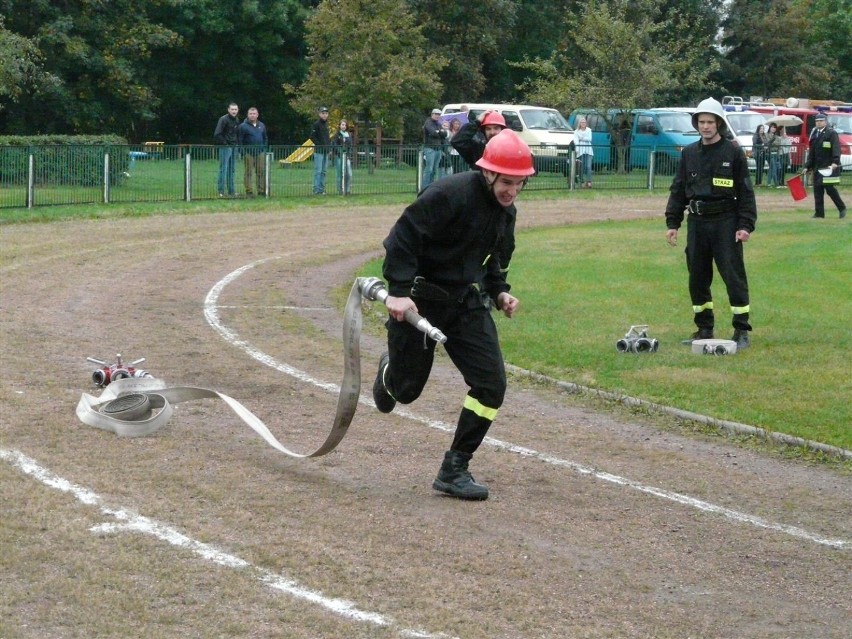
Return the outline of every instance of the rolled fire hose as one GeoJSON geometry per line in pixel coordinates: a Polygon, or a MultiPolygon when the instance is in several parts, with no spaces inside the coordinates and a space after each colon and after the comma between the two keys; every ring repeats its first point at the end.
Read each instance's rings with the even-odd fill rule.
{"type": "MultiPolygon", "coordinates": [[[[163,427],[171,418],[176,404],[187,401],[209,398],[220,398],[249,426],[271,446],[286,455],[297,458],[319,457],[330,452],[343,440],[357,408],[361,385],[360,338],[363,323],[362,304],[364,299],[386,303],[388,293],[383,282],[377,278],[356,278],[345,307],[343,330],[344,360],[344,375],[340,387],[337,408],[331,429],[322,445],[311,453],[303,454],[294,452],[281,444],[262,421],[240,402],[217,391],[194,387],[166,387],[165,381],[154,378],[123,378],[110,383],[98,398],[84,392],[76,408],[77,417],[85,424],[113,432],[121,437],[139,437],[151,434],[163,427]]],[[[447,340],[442,332],[415,312],[409,310],[405,315],[406,320],[434,340],[443,343],[447,340]]]]}

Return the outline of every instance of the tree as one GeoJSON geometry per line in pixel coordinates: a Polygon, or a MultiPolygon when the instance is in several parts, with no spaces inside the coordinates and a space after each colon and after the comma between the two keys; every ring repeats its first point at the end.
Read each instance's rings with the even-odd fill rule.
{"type": "MultiPolygon", "coordinates": [[[[224,113],[230,100],[238,103],[242,114],[252,105],[258,108],[273,143],[282,144],[304,139],[308,123],[291,106],[281,90],[282,84],[301,82],[307,71],[305,35],[305,23],[315,2],[307,0],[197,0],[172,7],[163,4],[152,16],[175,31],[182,38],[179,46],[157,51],[152,57],[151,66],[161,103],[158,120],[152,128],[160,138],[184,142],[212,143],[212,133],[217,119],[224,113]]],[[[341,23],[337,29],[345,32],[346,25],[341,23]]]]}
{"type": "Polygon", "coordinates": [[[407,113],[420,113],[437,103],[441,89],[439,73],[447,62],[439,55],[428,52],[427,42],[404,0],[339,0],[322,2],[306,24],[309,68],[306,80],[297,88],[292,85],[283,87],[292,97],[291,103],[296,110],[306,115],[314,114],[318,105],[325,104],[343,114],[378,123],[397,136],[402,134],[402,118],[407,113]]]}
{"type": "Polygon", "coordinates": [[[7,30],[4,25],[4,19],[0,15],[0,110],[3,110],[3,100],[17,101],[27,89],[33,90],[38,87],[49,83],[52,79],[49,75],[44,73],[42,66],[42,56],[36,44],[30,39],[7,30]]]}
{"type": "Polygon", "coordinates": [[[440,98],[442,102],[476,101],[484,95],[497,99],[490,76],[487,81],[485,71],[493,61],[502,59],[506,50],[518,35],[516,27],[520,2],[516,0],[479,0],[475,3],[461,2],[454,0],[407,0],[418,23],[423,25],[423,34],[427,40],[428,50],[448,61],[439,75],[443,88],[440,98]]]}
{"type": "MultiPolygon", "coordinates": [[[[22,98],[12,117],[19,129],[49,132],[87,133],[107,131],[128,134],[136,122],[154,118],[158,99],[150,84],[145,63],[154,49],[172,46],[179,40],[174,32],[149,20],[145,10],[148,3],[139,3],[132,0],[114,0],[108,3],[86,0],[75,2],[48,2],[44,0],[6,0],[3,4],[10,28],[37,44],[46,70],[60,80],[52,86],[22,98]]],[[[179,0],[159,0],[174,5],[179,0]]]]}
{"type": "Polygon", "coordinates": [[[592,107],[603,112],[610,108],[627,109],[656,106],[660,98],[675,90],[692,95],[706,91],[707,77],[717,66],[714,56],[707,56],[707,47],[699,47],[679,35],[687,31],[684,17],[673,11],[664,16],[661,12],[662,3],[654,0],[629,1],[625,0],[592,1],[584,12],[566,15],[563,38],[549,58],[528,59],[519,65],[529,72],[528,80],[522,85],[528,100],[543,103],[567,112],[576,107],[592,107]]]}
{"type": "Polygon", "coordinates": [[[732,0],[723,27],[723,45],[725,49],[725,60],[718,80],[732,93],[745,96],[780,97],[793,96],[826,99],[852,100],[852,56],[849,43],[852,38],[852,0],[732,0]]]}
{"type": "Polygon", "coordinates": [[[613,0],[609,2],[591,2],[585,11],[567,16],[564,30],[565,36],[548,59],[527,60],[520,65],[531,73],[524,85],[528,101],[545,104],[567,112],[577,107],[593,108],[606,120],[617,145],[622,138],[618,134],[618,127],[631,109],[658,106],[661,98],[674,91],[691,94],[706,90],[707,76],[717,65],[711,55],[708,59],[705,47],[697,47],[687,39],[679,39],[679,34],[686,32],[685,18],[676,12],[661,14],[662,3],[654,0],[629,1],[613,0]]]}

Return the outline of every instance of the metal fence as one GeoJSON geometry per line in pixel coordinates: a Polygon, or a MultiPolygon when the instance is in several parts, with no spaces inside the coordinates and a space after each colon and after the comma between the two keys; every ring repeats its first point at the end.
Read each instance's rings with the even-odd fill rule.
{"type": "MultiPolygon", "coordinates": [[[[0,146],[0,208],[70,204],[207,200],[222,197],[248,197],[247,192],[269,198],[306,197],[314,193],[314,154],[324,150],[326,159],[325,192],[330,195],[347,193],[353,195],[408,193],[415,195],[423,181],[423,148],[418,145],[359,145],[346,159],[351,167],[351,176],[340,168],[344,159],[332,150],[301,146],[272,146],[250,164],[260,164],[260,175],[253,174],[250,182],[245,172],[246,154],[240,147],[233,149],[233,196],[228,187],[228,166],[224,167],[224,188],[220,188],[220,156],[223,147],[201,145],[148,145],[111,146],[40,146],[22,147],[0,146]]],[[[634,149],[625,154],[599,154],[610,158],[607,165],[593,165],[592,188],[617,189],[644,189],[667,188],[677,164],[679,149],[634,149]]],[[[528,190],[573,190],[582,188],[580,164],[572,149],[534,148],[537,172],[529,181],[528,190]]],[[[438,170],[438,177],[468,168],[447,152],[438,170]]]]}

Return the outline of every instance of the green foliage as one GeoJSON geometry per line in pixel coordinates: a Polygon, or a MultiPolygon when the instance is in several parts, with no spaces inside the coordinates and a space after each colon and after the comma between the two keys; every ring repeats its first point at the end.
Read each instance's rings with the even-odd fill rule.
{"type": "Polygon", "coordinates": [[[725,48],[725,61],[718,79],[727,93],[782,97],[791,96],[852,101],[852,66],[850,62],[849,43],[852,37],[852,0],[732,0],[723,23],[723,44],[725,48]]]}
{"type": "Polygon", "coordinates": [[[524,84],[528,100],[557,107],[566,112],[578,107],[593,107],[603,112],[609,108],[638,108],[658,105],[658,100],[673,91],[697,90],[705,85],[709,73],[717,67],[715,59],[696,47],[690,39],[681,37],[687,30],[687,17],[675,11],[661,13],[662,3],[657,0],[634,2],[614,0],[608,2],[596,1],[589,4],[582,12],[565,16],[564,38],[549,58],[528,59],[518,65],[530,72],[529,78],[524,84]]]}
{"type": "Polygon", "coordinates": [[[25,89],[32,88],[45,81],[49,81],[50,77],[44,74],[42,70],[42,55],[34,41],[5,29],[3,15],[0,13],[0,110],[2,110],[4,98],[15,102],[24,93],[25,89]]]}
{"type": "Polygon", "coordinates": [[[440,74],[443,102],[474,101],[490,89],[484,70],[487,62],[496,59],[502,59],[504,51],[519,34],[516,26],[522,2],[511,0],[479,0],[473,10],[470,4],[453,0],[409,0],[410,5],[418,23],[423,25],[423,33],[427,40],[429,50],[448,61],[440,74]]]}
{"type": "Polygon", "coordinates": [[[306,115],[314,114],[319,104],[326,104],[343,115],[380,123],[391,133],[401,134],[401,115],[408,109],[422,109],[436,104],[440,93],[439,71],[447,64],[444,59],[428,50],[427,42],[404,0],[375,0],[369,3],[358,0],[340,0],[336,2],[322,2],[308,22],[306,39],[309,46],[310,69],[304,83],[297,90],[292,86],[285,87],[294,95],[292,103],[297,110],[306,115]]]}

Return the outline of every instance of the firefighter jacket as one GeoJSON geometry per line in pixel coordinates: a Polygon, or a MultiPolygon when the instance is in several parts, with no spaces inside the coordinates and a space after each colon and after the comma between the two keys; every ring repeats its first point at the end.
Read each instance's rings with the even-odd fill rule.
{"type": "Polygon", "coordinates": [[[839,137],[836,131],[830,126],[826,126],[820,131],[815,128],[811,134],[810,143],[810,152],[807,160],[806,167],[811,170],[829,167],[833,163],[840,167],[841,163],[841,154],[839,137]]]}
{"type": "Polygon", "coordinates": [[[476,168],[476,162],[483,156],[486,144],[484,136],[480,130],[480,126],[479,122],[474,120],[464,124],[460,130],[452,137],[451,144],[470,167],[476,168]]]}
{"type": "Polygon", "coordinates": [[[516,214],[515,205],[505,208],[499,204],[482,174],[477,171],[468,171],[443,178],[423,190],[415,201],[407,207],[383,242],[386,252],[383,268],[383,277],[387,281],[389,294],[398,297],[409,297],[415,277],[419,276],[456,296],[474,285],[487,294],[495,304],[499,294],[511,290],[505,276],[515,245],[514,233],[516,214]]]}
{"type": "Polygon", "coordinates": [[[750,232],[754,231],[757,218],[756,202],[745,155],[742,148],[723,138],[717,142],[706,146],[701,140],[684,147],[679,166],[670,188],[670,194],[665,213],[667,229],[679,229],[683,220],[685,210],[697,202],[711,204],[718,210],[736,211],[738,219],[737,228],[750,232]]]}

